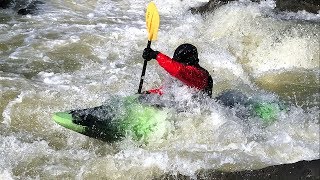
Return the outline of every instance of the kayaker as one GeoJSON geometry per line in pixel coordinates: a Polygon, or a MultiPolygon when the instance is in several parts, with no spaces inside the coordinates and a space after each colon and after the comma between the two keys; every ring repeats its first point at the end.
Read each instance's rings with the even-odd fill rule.
{"type": "MultiPolygon", "coordinates": [[[[168,72],[172,76],[181,81],[181,82],[189,87],[194,88],[203,92],[210,97],[212,96],[212,91],[213,81],[211,76],[208,71],[199,65],[198,52],[196,47],[191,44],[185,43],[177,47],[174,53],[173,58],[171,58],[164,54],[158,51],[154,51],[153,49],[149,48],[144,49],[142,57],[149,61],[153,59],[157,60],[158,64],[168,72]]],[[[159,94],[163,94],[162,88],[157,88],[143,92],[146,93],[159,94]]]]}

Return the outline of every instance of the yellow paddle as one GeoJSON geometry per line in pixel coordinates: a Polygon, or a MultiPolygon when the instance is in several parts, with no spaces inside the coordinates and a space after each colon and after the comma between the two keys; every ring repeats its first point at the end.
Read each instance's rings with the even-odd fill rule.
{"type": "MultiPolygon", "coordinates": [[[[160,20],[159,14],[157,8],[154,3],[155,2],[150,2],[147,7],[146,16],[146,23],[148,34],[148,41],[147,48],[150,48],[151,46],[151,41],[156,40],[159,26],[160,20]]],[[[139,86],[138,93],[141,94],[142,87],[145,75],[146,68],[148,60],[149,59],[144,59],[144,62],[139,86]]]]}

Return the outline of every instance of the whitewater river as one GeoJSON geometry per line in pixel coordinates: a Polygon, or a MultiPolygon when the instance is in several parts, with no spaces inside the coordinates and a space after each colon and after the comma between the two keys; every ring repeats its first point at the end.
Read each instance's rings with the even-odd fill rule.
{"type": "MultiPolygon", "coordinates": [[[[51,120],[54,112],[101,105],[110,95],[127,96],[137,92],[143,62],[141,55],[147,43],[147,34],[145,22],[145,10],[149,0],[47,0],[44,5],[40,5],[38,14],[23,16],[18,15],[11,9],[0,10],[0,179],[146,179],[157,178],[167,174],[181,174],[194,178],[199,171],[209,169],[231,171],[247,169],[257,169],[272,165],[307,160],[319,159],[319,109],[320,15],[305,12],[277,14],[274,10],[275,3],[270,0],[259,3],[243,2],[230,3],[205,16],[191,14],[188,9],[206,1],[155,0],[161,18],[158,40],[152,43],[153,48],[171,56],[179,44],[188,42],[195,45],[199,52],[200,64],[208,70],[213,78],[213,92],[214,96],[226,89],[237,89],[254,96],[258,95],[266,99],[279,99],[286,103],[288,110],[280,113],[277,121],[269,126],[262,126],[257,118],[241,119],[234,115],[235,111],[213,102],[179,113],[168,113],[164,130],[144,145],[128,137],[122,141],[110,144],[75,133],[56,124],[51,120]]],[[[159,86],[169,76],[153,61],[149,61],[143,90],[159,86]]]]}

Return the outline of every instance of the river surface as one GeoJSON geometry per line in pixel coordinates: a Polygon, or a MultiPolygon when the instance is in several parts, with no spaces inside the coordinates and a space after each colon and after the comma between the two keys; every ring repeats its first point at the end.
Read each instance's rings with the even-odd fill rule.
{"type": "MultiPolygon", "coordinates": [[[[198,171],[209,169],[214,170],[232,171],[248,169],[257,169],[272,165],[307,160],[319,159],[319,107],[320,15],[305,12],[291,13],[286,12],[276,13],[274,1],[270,0],[254,3],[246,1],[230,3],[205,16],[191,14],[188,9],[206,1],[155,0],[160,16],[160,27],[157,41],[152,42],[152,48],[172,56],[175,48],[182,43],[192,43],[198,48],[201,65],[209,71],[213,78],[213,92],[214,96],[227,89],[241,90],[253,97],[258,96],[267,99],[281,99],[289,109],[280,113],[277,121],[264,127],[257,118],[241,119],[234,115],[235,111],[214,102],[178,113],[169,113],[165,121],[167,125],[163,132],[145,144],[141,144],[128,137],[119,142],[107,143],[81,135],[55,124],[52,119],[52,114],[57,111],[98,106],[108,99],[110,95],[127,96],[137,93],[143,61],[140,55],[147,44],[147,32],[145,22],[145,10],[149,1],[141,0],[48,0],[39,6],[39,14],[22,16],[18,15],[11,9],[0,10],[0,179],[145,179],[158,178],[165,174],[180,174],[195,178],[198,171]]],[[[143,89],[150,89],[161,85],[168,76],[154,61],[149,61],[143,89]]]]}

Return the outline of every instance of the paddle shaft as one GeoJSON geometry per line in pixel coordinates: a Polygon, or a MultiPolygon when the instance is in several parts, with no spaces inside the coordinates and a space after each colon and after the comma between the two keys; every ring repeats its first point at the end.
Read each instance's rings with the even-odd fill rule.
{"type": "MultiPolygon", "coordinates": [[[[142,72],[140,79],[139,89],[138,90],[138,94],[141,94],[141,92],[144,80],[146,69],[148,60],[146,59],[144,59],[144,62],[142,72]]],[[[151,46],[151,42],[149,39],[147,46],[147,48],[150,48],[151,46]]]]}

